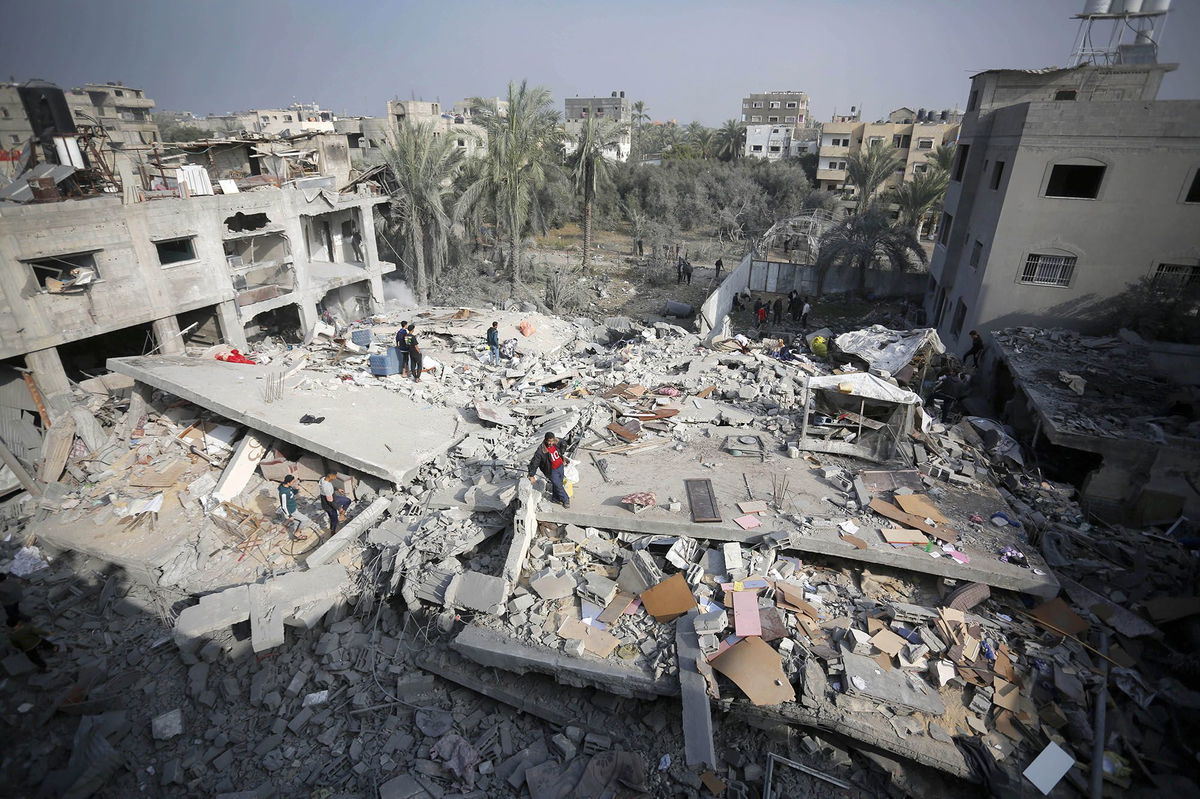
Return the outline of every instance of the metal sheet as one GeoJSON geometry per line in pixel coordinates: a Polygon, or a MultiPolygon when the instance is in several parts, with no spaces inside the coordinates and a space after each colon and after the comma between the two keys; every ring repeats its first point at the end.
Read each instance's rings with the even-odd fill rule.
{"type": "Polygon", "coordinates": [[[685,491],[687,495],[693,522],[721,522],[722,518],[718,509],[712,485],[710,479],[691,479],[684,481],[685,491]]]}

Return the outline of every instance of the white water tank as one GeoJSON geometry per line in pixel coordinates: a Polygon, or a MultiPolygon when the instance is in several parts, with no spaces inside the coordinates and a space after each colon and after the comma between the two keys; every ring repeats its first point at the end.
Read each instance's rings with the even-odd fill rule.
{"type": "Polygon", "coordinates": [[[1112,13],[1136,14],[1142,12],[1143,0],[1114,0],[1112,9],[1112,13]]]}
{"type": "Polygon", "coordinates": [[[1142,4],[1142,13],[1148,13],[1165,14],[1170,10],[1171,0],[1145,0],[1142,4]]]}
{"type": "Polygon", "coordinates": [[[1083,16],[1089,16],[1109,13],[1112,4],[1112,0],[1087,0],[1082,13],[1083,16]]]}

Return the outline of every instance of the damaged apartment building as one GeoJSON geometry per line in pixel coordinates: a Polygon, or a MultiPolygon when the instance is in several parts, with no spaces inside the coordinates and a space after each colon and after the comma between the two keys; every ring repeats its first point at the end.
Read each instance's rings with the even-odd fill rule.
{"type": "Polygon", "coordinates": [[[68,390],[69,381],[93,376],[112,356],[181,352],[186,344],[225,342],[244,349],[247,342],[271,331],[298,339],[313,328],[323,311],[345,318],[356,317],[382,300],[382,279],[395,265],[379,258],[376,241],[377,207],[387,199],[366,183],[344,192],[350,178],[344,146],[282,140],[263,144],[229,142],[184,149],[182,156],[121,173],[75,129],[62,90],[42,89],[42,107],[48,109],[21,175],[0,191],[0,357],[8,366],[31,371],[48,396],[68,390]]]}

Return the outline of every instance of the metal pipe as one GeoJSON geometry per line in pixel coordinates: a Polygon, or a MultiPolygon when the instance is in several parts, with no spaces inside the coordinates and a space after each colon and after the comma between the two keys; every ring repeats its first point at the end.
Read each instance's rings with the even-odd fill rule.
{"type": "Polygon", "coordinates": [[[1094,709],[1093,745],[1090,777],[1090,799],[1102,799],[1103,789],[1103,767],[1106,721],[1106,708],[1108,692],[1109,664],[1107,657],[1109,643],[1107,630],[1101,628],[1099,650],[1105,657],[1101,661],[1101,681],[1097,690],[1096,705],[1094,709]]]}

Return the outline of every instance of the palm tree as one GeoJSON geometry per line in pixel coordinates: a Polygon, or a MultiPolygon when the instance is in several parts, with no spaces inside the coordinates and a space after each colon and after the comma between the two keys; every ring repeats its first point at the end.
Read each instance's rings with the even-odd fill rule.
{"type": "Polygon", "coordinates": [[[425,303],[447,260],[447,254],[455,220],[449,209],[454,191],[453,180],[462,163],[464,151],[453,145],[447,137],[434,135],[432,125],[428,123],[414,124],[406,122],[399,126],[394,148],[385,150],[384,156],[394,182],[394,190],[391,195],[394,223],[391,231],[399,238],[408,261],[405,265],[410,275],[418,302],[425,303]]]}
{"type": "Polygon", "coordinates": [[[879,208],[871,206],[865,212],[845,217],[828,230],[821,238],[815,265],[818,271],[817,294],[821,295],[827,273],[834,268],[852,268],[858,270],[859,292],[865,295],[867,271],[874,262],[882,261],[897,271],[904,271],[912,265],[911,254],[921,263],[925,262],[926,256],[912,230],[892,224],[879,208]]]}
{"type": "Polygon", "coordinates": [[[694,143],[698,138],[706,129],[704,125],[698,121],[693,120],[684,129],[684,134],[687,141],[694,143]]]}
{"type": "Polygon", "coordinates": [[[919,235],[921,226],[929,213],[940,204],[944,197],[948,183],[948,176],[944,171],[934,168],[928,168],[923,172],[916,174],[911,180],[903,183],[893,191],[890,200],[900,206],[901,219],[905,225],[919,235]]]}
{"type": "Polygon", "coordinates": [[[487,163],[460,199],[461,208],[469,208],[486,199],[495,215],[498,229],[507,240],[510,277],[514,286],[520,282],[520,261],[522,238],[529,223],[539,224],[541,217],[537,191],[544,185],[553,155],[561,145],[562,137],[558,113],[553,109],[550,91],[543,87],[530,87],[524,79],[520,84],[508,83],[507,108],[502,108],[495,99],[472,98],[471,103],[479,109],[473,117],[488,133],[487,163]]]}
{"type": "Polygon", "coordinates": [[[726,161],[737,160],[743,153],[745,142],[746,130],[743,123],[731,119],[725,121],[720,128],[716,130],[714,143],[716,156],[720,159],[726,161]]]}
{"type": "Polygon", "coordinates": [[[713,157],[716,146],[716,131],[708,128],[705,128],[697,134],[693,142],[697,150],[700,157],[705,159],[713,157]]]}
{"type": "Polygon", "coordinates": [[[644,123],[651,121],[647,109],[646,102],[639,100],[631,103],[631,121],[633,128],[633,137],[634,163],[640,162],[642,154],[642,131],[644,123]]]}
{"type": "Polygon", "coordinates": [[[855,186],[859,192],[855,210],[856,214],[862,213],[865,206],[871,201],[881,185],[894,173],[901,162],[897,151],[879,141],[871,144],[865,149],[851,155],[847,158],[846,183],[855,186]]]}
{"type": "Polygon", "coordinates": [[[929,154],[926,161],[934,167],[948,174],[951,171],[955,157],[956,149],[956,143],[953,142],[940,145],[929,154]]]}
{"type": "Polygon", "coordinates": [[[589,266],[592,231],[593,207],[599,183],[609,179],[611,164],[608,154],[617,152],[620,141],[626,132],[624,125],[589,117],[583,122],[574,150],[568,157],[567,163],[572,176],[576,192],[582,200],[583,234],[582,268],[587,271],[589,266]]]}

